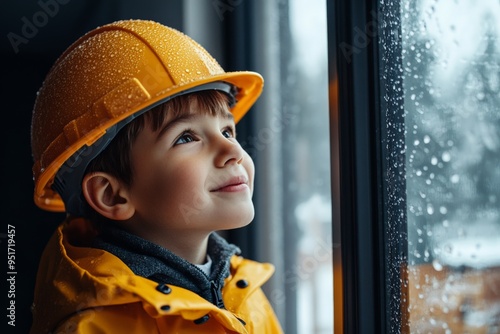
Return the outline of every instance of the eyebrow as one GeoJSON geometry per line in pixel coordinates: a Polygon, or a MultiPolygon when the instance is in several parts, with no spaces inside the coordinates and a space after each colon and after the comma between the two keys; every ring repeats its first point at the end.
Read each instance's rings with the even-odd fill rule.
{"type": "Polygon", "coordinates": [[[223,115],[219,115],[226,119],[234,121],[234,115],[229,111],[225,111],[224,110],[223,115]]]}
{"type": "Polygon", "coordinates": [[[179,123],[188,121],[198,116],[197,114],[191,113],[185,113],[168,121],[163,125],[158,133],[157,137],[157,141],[174,126],[179,123]]]}
{"type": "MultiPolygon", "coordinates": [[[[178,123],[182,123],[201,116],[200,114],[196,113],[185,113],[166,122],[162,127],[158,133],[157,137],[157,141],[167,132],[178,123]]],[[[216,117],[222,117],[225,119],[229,120],[234,121],[234,117],[232,113],[230,111],[226,111],[222,113],[224,114],[217,114],[213,116],[216,117]]]]}

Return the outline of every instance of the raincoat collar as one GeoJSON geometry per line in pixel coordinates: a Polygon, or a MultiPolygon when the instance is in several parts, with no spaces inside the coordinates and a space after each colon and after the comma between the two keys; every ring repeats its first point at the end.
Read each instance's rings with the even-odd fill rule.
{"type": "Polygon", "coordinates": [[[158,283],[173,285],[181,287],[194,292],[214,304],[223,307],[220,292],[225,280],[230,275],[230,260],[232,256],[241,252],[237,246],[230,244],[216,233],[212,233],[209,237],[207,253],[213,261],[211,273],[209,277],[198,267],[173,253],[167,249],[128,232],[116,226],[108,224],[93,243],[93,247],[105,250],[119,258],[137,275],[150,279],[158,283]]]}

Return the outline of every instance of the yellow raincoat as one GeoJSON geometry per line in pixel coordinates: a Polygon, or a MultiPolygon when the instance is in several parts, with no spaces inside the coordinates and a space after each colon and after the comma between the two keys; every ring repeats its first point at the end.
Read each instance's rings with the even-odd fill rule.
{"type": "Polygon", "coordinates": [[[149,279],[135,275],[120,259],[108,252],[98,249],[85,247],[85,240],[93,237],[93,232],[89,224],[82,219],[76,219],[59,227],[47,245],[41,260],[38,273],[34,300],[32,334],[55,333],[82,333],[87,334],[122,333],[255,333],[259,334],[272,333],[282,333],[279,323],[261,287],[272,275],[274,268],[269,264],[258,263],[235,255],[231,259],[231,274],[225,281],[222,294],[226,309],[221,309],[198,295],[186,289],[169,285],[161,285],[149,279]]]}

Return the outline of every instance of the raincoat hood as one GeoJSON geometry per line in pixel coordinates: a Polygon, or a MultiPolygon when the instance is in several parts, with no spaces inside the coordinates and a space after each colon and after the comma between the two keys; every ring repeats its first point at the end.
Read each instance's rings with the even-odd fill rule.
{"type": "Polygon", "coordinates": [[[47,246],[41,259],[35,290],[32,333],[180,333],[282,333],[278,321],[267,299],[260,288],[270,277],[274,270],[272,265],[259,263],[235,255],[231,259],[231,275],[226,279],[222,292],[225,309],[219,308],[193,292],[183,288],[171,285],[159,284],[151,280],[134,274],[119,258],[103,250],[87,247],[96,234],[89,223],[82,219],[73,219],[62,224],[56,231],[47,246]]]}

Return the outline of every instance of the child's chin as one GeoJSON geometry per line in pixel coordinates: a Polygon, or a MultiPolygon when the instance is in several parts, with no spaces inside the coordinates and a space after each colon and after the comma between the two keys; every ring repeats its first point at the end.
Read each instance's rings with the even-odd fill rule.
{"type": "Polygon", "coordinates": [[[254,217],[254,213],[252,210],[252,212],[245,215],[241,212],[238,216],[232,217],[224,229],[227,230],[236,229],[244,227],[248,225],[253,221],[254,217]]]}

